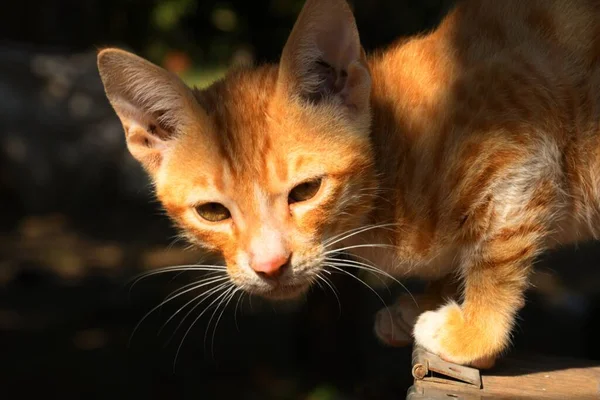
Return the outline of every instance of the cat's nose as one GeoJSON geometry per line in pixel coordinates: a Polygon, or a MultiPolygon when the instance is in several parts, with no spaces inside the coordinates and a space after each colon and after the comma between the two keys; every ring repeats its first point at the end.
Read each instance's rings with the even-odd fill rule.
{"type": "Polygon", "coordinates": [[[289,266],[291,257],[290,253],[286,255],[277,255],[264,259],[253,259],[250,265],[253,270],[260,276],[264,278],[273,279],[278,278],[289,266]]]}

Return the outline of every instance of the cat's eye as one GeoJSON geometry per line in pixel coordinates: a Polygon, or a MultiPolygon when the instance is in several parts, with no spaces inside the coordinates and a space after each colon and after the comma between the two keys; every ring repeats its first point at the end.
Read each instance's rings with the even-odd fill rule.
{"type": "Polygon", "coordinates": [[[231,217],[231,215],[229,211],[226,207],[219,203],[213,202],[209,202],[196,207],[196,211],[199,216],[207,221],[212,222],[218,222],[223,221],[231,217]]]}
{"type": "Polygon", "coordinates": [[[306,201],[314,197],[318,192],[321,186],[322,178],[318,178],[308,181],[306,181],[298,185],[291,190],[288,196],[288,203],[290,204],[299,202],[306,201]]]}

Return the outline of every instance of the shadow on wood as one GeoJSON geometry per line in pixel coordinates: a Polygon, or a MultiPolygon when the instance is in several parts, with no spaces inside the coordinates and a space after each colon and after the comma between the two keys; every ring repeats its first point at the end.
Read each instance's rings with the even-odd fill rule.
{"type": "Polygon", "coordinates": [[[483,399],[600,399],[600,362],[576,359],[543,357],[533,355],[508,357],[498,361],[497,365],[491,370],[481,372],[481,390],[475,385],[466,385],[459,380],[455,381],[444,376],[430,376],[424,379],[417,375],[413,386],[408,391],[407,400],[464,399],[464,400],[483,399]]]}

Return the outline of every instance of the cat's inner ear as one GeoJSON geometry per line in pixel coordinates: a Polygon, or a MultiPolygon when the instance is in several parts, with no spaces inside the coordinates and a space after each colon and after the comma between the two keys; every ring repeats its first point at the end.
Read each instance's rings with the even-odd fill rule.
{"type": "Polygon", "coordinates": [[[131,153],[146,169],[152,175],[156,173],[170,145],[186,127],[197,123],[197,119],[202,111],[197,103],[192,92],[178,77],[155,65],[133,54],[118,49],[105,49],[98,54],[98,68],[108,98],[124,127],[128,148],[131,153]]]}
{"type": "Polygon", "coordinates": [[[285,45],[280,62],[278,89],[285,95],[299,96],[304,99],[316,103],[328,98],[334,98],[350,108],[360,110],[368,106],[371,82],[365,55],[361,45],[354,17],[346,0],[308,0],[304,6],[285,45]]]}

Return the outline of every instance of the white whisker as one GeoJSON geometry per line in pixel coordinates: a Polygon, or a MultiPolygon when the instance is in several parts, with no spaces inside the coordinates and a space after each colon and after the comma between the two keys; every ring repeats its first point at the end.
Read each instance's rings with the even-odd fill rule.
{"type": "Polygon", "coordinates": [[[393,205],[392,201],[388,198],[385,197],[380,194],[376,193],[359,193],[354,195],[355,199],[356,200],[360,199],[364,197],[371,197],[385,202],[391,205],[393,205]]]}
{"type": "Polygon", "coordinates": [[[330,238],[323,242],[323,247],[326,248],[333,246],[335,244],[359,234],[375,229],[386,229],[394,231],[389,227],[396,226],[400,224],[389,223],[385,224],[380,224],[364,226],[358,228],[350,229],[350,230],[334,236],[330,238]]]}
{"type": "MultiPolygon", "coordinates": [[[[213,330],[211,341],[211,355],[214,360],[214,345],[215,337],[218,326],[219,323],[227,307],[236,294],[241,289],[237,288],[234,288],[234,289],[231,293],[227,298],[223,307],[220,314],[215,323],[215,326],[213,330]]],[[[205,332],[204,347],[206,344],[206,334],[205,332]]],[[[207,332],[210,325],[210,320],[207,326],[207,332]]],[[[211,319],[212,321],[212,317],[211,315],[211,319]]],[[[217,309],[218,311],[218,306],[217,309]]],[[[213,315],[214,317],[214,312],[213,315]]]]}
{"type": "Polygon", "coordinates": [[[311,285],[314,283],[315,284],[322,290],[325,291],[325,288],[324,288],[319,280],[319,277],[317,273],[314,278],[316,279],[310,281],[311,285]]]}
{"type": "Polygon", "coordinates": [[[242,290],[240,293],[240,295],[236,303],[236,305],[234,311],[234,321],[236,328],[236,329],[239,333],[239,328],[237,320],[237,311],[240,304],[241,301],[242,303],[243,296],[247,293],[242,290]]]}
{"type": "MultiPolygon", "coordinates": [[[[336,259],[326,258],[326,262],[333,264],[340,267],[344,267],[353,268],[371,273],[387,288],[387,284],[386,283],[379,275],[385,276],[385,274],[381,271],[363,267],[351,264],[345,263],[340,260],[336,259]]],[[[347,260],[342,260],[345,261],[347,260]]]]}
{"type": "Polygon", "coordinates": [[[131,285],[130,292],[137,283],[142,280],[148,277],[156,275],[161,274],[172,272],[199,271],[226,271],[226,266],[208,265],[197,265],[193,264],[191,265],[186,265],[174,266],[166,267],[143,273],[138,275],[130,280],[129,282],[131,285]]]}
{"type": "Polygon", "coordinates": [[[134,335],[143,322],[153,313],[161,307],[173,300],[187,293],[197,289],[203,286],[217,282],[221,280],[229,279],[226,277],[222,277],[218,278],[214,278],[210,281],[204,281],[196,286],[192,287],[166,299],[146,313],[134,328],[130,337],[128,345],[130,346],[134,335]]]}
{"type": "MultiPolygon", "coordinates": [[[[176,362],[180,353],[182,347],[188,335],[193,327],[206,311],[208,311],[211,306],[224,297],[229,294],[231,290],[235,289],[235,285],[234,287],[232,283],[229,289],[223,289],[223,293],[218,296],[199,314],[188,328],[185,333],[177,349],[174,361],[173,371],[175,371],[176,362]]],[[[196,304],[191,311],[198,306],[196,304]]]]}
{"type": "Polygon", "coordinates": [[[357,245],[353,245],[337,249],[327,251],[322,254],[328,255],[348,250],[359,248],[372,248],[393,249],[397,249],[398,247],[394,245],[386,244],[361,244],[357,245]]]}
{"type": "MultiPolygon", "coordinates": [[[[173,318],[186,308],[191,304],[197,301],[199,302],[189,311],[191,312],[196,307],[204,301],[203,297],[206,298],[210,297],[212,294],[217,292],[221,289],[227,284],[228,277],[222,277],[220,278],[216,278],[210,282],[203,284],[202,286],[226,280],[215,287],[214,287],[206,291],[195,297],[187,302],[169,317],[166,322],[162,325],[157,334],[160,335],[165,327],[173,320],[173,318]]],[[[189,314],[188,312],[183,318],[178,326],[175,330],[173,336],[177,330],[185,320],[189,314]]],[[[169,343],[172,337],[166,342],[169,343]]],[[[194,288],[194,290],[199,288],[200,286],[194,288]]]]}
{"type": "Polygon", "coordinates": [[[388,229],[392,226],[397,226],[400,224],[394,223],[386,223],[382,224],[378,224],[360,227],[349,230],[333,236],[333,237],[329,238],[323,242],[323,247],[326,248],[330,247],[334,244],[347,239],[355,235],[371,230],[381,228],[386,228],[388,229]]]}
{"type": "MultiPolygon", "coordinates": [[[[348,275],[362,284],[370,290],[379,299],[389,315],[390,319],[393,320],[392,315],[390,311],[382,297],[369,285],[361,279],[339,267],[329,264],[325,263],[324,265],[328,266],[348,275]]],[[[392,330],[392,334],[393,336],[393,332],[392,330]]]]}
{"type": "Polygon", "coordinates": [[[334,286],[329,281],[327,277],[322,276],[319,274],[317,274],[316,277],[326,284],[331,290],[333,293],[336,299],[337,300],[339,313],[338,318],[342,317],[341,316],[342,311],[341,306],[341,302],[338,295],[337,291],[336,291],[334,286]]]}
{"type": "Polygon", "coordinates": [[[418,306],[416,299],[404,284],[390,274],[374,266],[363,263],[355,260],[341,259],[337,259],[329,257],[326,257],[326,261],[331,263],[332,262],[336,263],[337,266],[343,266],[362,270],[383,276],[392,280],[403,288],[412,299],[416,306],[418,306]]]}
{"type": "Polygon", "coordinates": [[[208,274],[205,275],[201,281],[197,281],[187,284],[183,285],[183,286],[176,289],[168,295],[166,299],[167,299],[183,290],[187,289],[189,287],[199,284],[200,282],[204,282],[210,279],[217,278],[213,275],[221,275],[217,277],[220,278],[229,278],[224,274],[220,272],[212,272],[208,274]]]}

